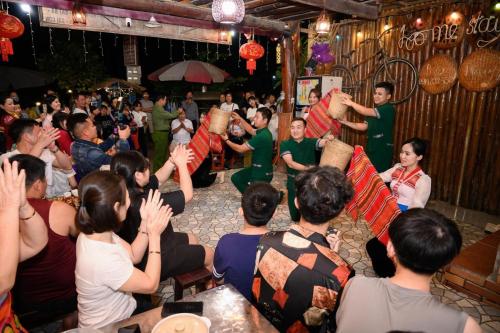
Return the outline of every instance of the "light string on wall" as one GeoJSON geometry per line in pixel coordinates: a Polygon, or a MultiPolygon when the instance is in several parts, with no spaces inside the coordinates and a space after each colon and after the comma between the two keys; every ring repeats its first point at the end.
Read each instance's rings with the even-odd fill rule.
{"type": "Polygon", "coordinates": [[[99,47],[101,51],[101,55],[103,58],[104,54],[102,39],[102,32],[99,32],[99,47]]]}
{"type": "Polygon", "coordinates": [[[53,43],[52,30],[53,29],[49,28],[49,48],[51,55],[54,55],[54,48],[53,43]]]}
{"type": "Polygon", "coordinates": [[[83,43],[84,57],[84,61],[86,64],[87,60],[87,56],[88,52],[87,53],[86,43],[85,30],[82,30],[83,43]]]}
{"type": "Polygon", "coordinates": [[[148,56],[147,47],[147,39],[148,38],[144,37],[144,50],[145,56],[148,56]]]}

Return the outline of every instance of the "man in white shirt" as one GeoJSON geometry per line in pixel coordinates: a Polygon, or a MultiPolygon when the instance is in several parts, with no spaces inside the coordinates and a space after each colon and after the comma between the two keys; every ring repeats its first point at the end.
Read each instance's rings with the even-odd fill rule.
{"type": "Polygon", "coordinates": [[[225,102],[221,104],[220,108],[221,110],[226,112],[230,112],[234,111],[239,110],[239,108],[238,104],[232,102],[232,94],[229,92],[227,92],[225,96],[225,102]]]}
{"type": "Polygon", "coordinates": [[[48,129],[42,129],[37,122],[31,119],[16,119],[10,127],[9,133],[16,144],[16,149],[4,154],[0,156],[0,161],[6,158],[19,154],[28,154],[39,158],[45,162],[45,174],[47,183],[46,196],[51,197],[60,196],[67,192],[71,191],[72,186],[76,187],[76,181],[74,178],[74,174],[70,157],[60,150],[55,143],[59,136],[59,129],[54,128],[48,129]]]}
{"type": "Polygon", "coordinates": [[[142,106],[142,111],[146,113],[147,115],[147,122],[148,128],[150,133],[152,133],[154,129],[153,130],[152,112],[154,104],[150,99],[150,96],[148,91],[144,91],[143,96],[143,97],[140,101],[140,102],[142,106]]]}
{"type": "Polygon", "coordinates": [[[173,151],[178,144],[186,145],[190,142],[191,138],[191,134],[194,133],[193,125],[192,121],[186,118],[186,112],[181,106],[178,110],[179,114],[178,118],[173,120],[171,125],[173,136],[173,140],[170,146],[170,151],[173,151]]]}
{"type": "Polygon", "coordinates": [[[73,114],[83,113],[88,115],[89,113],[87,112],[86,105],[86,98],[85,94],[81,93],[79,93],[75,101],[75,107],[73,110],[73,114]]]}
{"type": "Polygon", "coordinates": [[[146,131],[148,124],[148,118],[147,114],[143,110],[141,101],[136,101],[133,105],[133,109],[132,114],[135,121],[137,125],[138,139],[140,147],[141,152],[146,158],[148,155],[148,144],[147,140],[146,131]]]}

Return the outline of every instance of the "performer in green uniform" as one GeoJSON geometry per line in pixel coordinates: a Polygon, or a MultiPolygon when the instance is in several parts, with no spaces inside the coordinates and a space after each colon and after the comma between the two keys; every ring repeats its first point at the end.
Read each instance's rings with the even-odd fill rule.
{"type": "Polygon", "coordinates": [[[290,127],[291,139],[284,141],[280,144],[280,155],[287,165],[287,180],[286,184],[288,192],[288,205],[290,214],[292,221],[299,221],[300,215],[295,205],[295,195],[296,191],[295,186],[295,178],[297,174],[308,169],[316,164],[316,150],[320,150],[324,146],[326,142],[334,139],[333,135],[329,135],[323,139],[313,138],[306,138],[305,135],[306,121],[302,118],[298,117],[293,119],[290,127]]]}
{"type": "Polygon", "coordinates": [[[364,123],[355,123],[344,120],[340,120],[341,123],[356,130],[367,131],[368,138],[367,139],[366,152],[368,157],[379,173],[388,169],[392,166],[393,150],[393,130],[395,115],[395,109],[393,105],[389,103],[395,88],[392,83],[386,82],[381,82],[376,84],[376,89],[374,95],[375,108],[369,108],[353,102],[350,98],[344,97],[342,103],[351,107],[357,112],[367,118],[364,123]]]}
{"type": "Polygon", "coordinates": [[[242,144],[237,144],[233,142],[229,141],[227,134],[221,135],[221,137],[230,148],[240,153],[244,153],[248,151],[252,151],[252,166],[244,169],[234,174],[230,179],[241,194],[250,184],[256,181],[260,181],[271,182],[273,175],[272,157],[273,151],[273,144],[272,135],[268,128],[268,124],[272,115],[271,111],[265,107],[257,109],[254,119],[254,124],[257,129],[255,129],[249,124],[236,112],[232,112],[232,118],[240,122],[244,129],[253,136],[250,140],[242,144]]]}
{"type": "Polygon", "coordinates": [[[169,137],[172,120],[178,117],[178,111],[168,112],[164,109],[168,98],[164,95],[160,95],[157,99],[152,111],[153,127],[154,129],[152,135],[154,146],[153,171],[158,170],[165,162],[169,156],[169,137]]]}

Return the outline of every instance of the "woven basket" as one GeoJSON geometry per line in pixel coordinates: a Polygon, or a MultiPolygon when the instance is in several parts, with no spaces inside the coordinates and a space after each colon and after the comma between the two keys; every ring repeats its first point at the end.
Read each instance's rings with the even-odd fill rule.
{"type": "MultiPolygon", "coordinates": [[[[334,119],[341,119],[346,112],[347,112],[348,106],[342,103],[342,97],[343,93],[341,92],[336,92],[332,91],[331,93],[331,97],[329,106],[327,111],[330,116],[334,119]]],[[[351,99],[352,97],[348,95],[351,99]]]]}
{"type": "Polygon", "coordinates": [[[209,128],[209,132],[217,134],[223,134],[227,132],[227,130],[231,115],[231,112],[227,112],[220,110],[222,109],[214,108],[211,112],[211,116],[209,128]]]}
{"type": "Polygon", "coordinates": [[[320,162],[320,166],[329,166],[336,167],[343,171],[346,167],[351,159],[354,151],[353,147],[339,140],[335,139],[326,143],[322,153],[320,162]]]}
{"type": "Polygon", "coordinates": [[[489,49],[480,49],[473,52],[464,59],[459,69],[459,82],[466,90],[478,92],[486,91],[495,87],[500,83],[500,51],[489,49]]]}
{"type": "Polygon", "coordinates": [[[458,75],[457,70],[457,66],[454,59],[450,56],[445,54],[436,54],[425,62],[422,66],[419,75],[419,83],[426,92],[430,94],[439,94],[448,91],[455,84],[458,75]]]}

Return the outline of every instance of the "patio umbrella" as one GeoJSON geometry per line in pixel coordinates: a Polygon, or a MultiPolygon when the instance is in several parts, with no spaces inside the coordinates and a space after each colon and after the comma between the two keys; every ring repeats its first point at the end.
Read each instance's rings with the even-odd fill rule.
{"type": "Polygon", "coordinates": [[[5,66],[0,66],[0,91],[4,91],[10,89],[18,89],[45,86],[53,81],[47,75],[43,73],[38,71],[15,67],[5,66]]]}
{"type": "Polygon", "coordinates": [[[184,79],[188,82],[191,82],[207,84],[224,82],[224,79],[230,76],[228,73],[217,67],[209,63],[193,60],[184,61],[170,64],[159,69],[148,75],[148,79],[154,81],[179,81],[184,79]]]}

